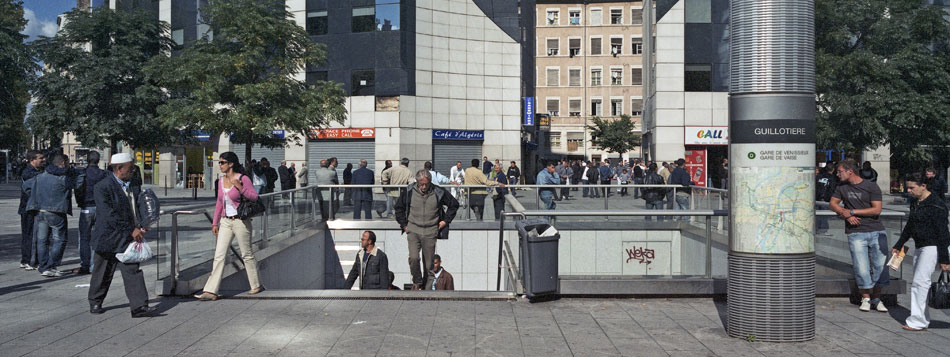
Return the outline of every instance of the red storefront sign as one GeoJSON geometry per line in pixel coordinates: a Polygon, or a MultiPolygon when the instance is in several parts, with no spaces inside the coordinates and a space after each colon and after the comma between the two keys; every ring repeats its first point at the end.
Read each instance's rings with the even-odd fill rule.
{"type": "Polygon", "coordinates": [[[707,165],[706,161],[707,153],[706,149],[700,149],[696,150],[685,150],[685,168],[689,173],[691,179],[696,186],[707,187],[706,176],[707,178],[707,165]]]}
{"type": "Polygon", "coordinates": [[[371,139],[375,137],[375,130],[371,128],[330,128],[326,129],[311,129],[308,134],[308,139],[312,140],[321,139],[371,139]]]}

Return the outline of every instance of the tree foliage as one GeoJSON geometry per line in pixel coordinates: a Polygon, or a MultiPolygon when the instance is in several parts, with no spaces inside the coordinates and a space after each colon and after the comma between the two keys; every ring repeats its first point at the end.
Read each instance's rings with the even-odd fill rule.
{"type": "Polygon", "coordinates": [[[66,14],[64,26],[56,36],[35,41],[35,49],[46,67],[34,86],[35,105],[29,119],[29,126],[36,135],[57,142],[64,132],[72,132],[83,145],[91,147],[103,147],[107,144],[115,145],[119,141],[124,141],[134,147],[152,148],[167,144],[177,131],[155,120],[157,107],[166,99],[162,90],[146,77],[143,68],[150,62],[163,60],[174,44],[168,34],[168,24],[157,21],[143,12],[114,11],[107,8],[95,8],[91,11],[74,10],[66,14]]]}
{"type": "Polygon", "coordinates": [[[331,121],[342,121],[345,117],[344,92],[338,84],[324,81],[310,87],[293,76],[303,71],[307,63],[318,64],[325,60],[325,46],[312,42],[305,30],[293,22],[282,1],[233,0],[228,1],[211,1],[201,9],[201,18],[214,32],[197,40],[168,62],[151,67],[149,71],[169,91],[170,99],[159,111],[162,119],[166,124],[178,127],[207,130],[215,134],[230,133],[234,142],[246,144],[245,159],[249,162],[252,145],[258,143],[283,145],[285,140],[267,141],[271,130],[279,128],[305,136],[308,129],[328,126],[331,121]]]}
{"type": "Polygon", "coordinates": [[[21,34],[27,23],[23,13],[22,0],[1,0],[0,5],[0,148],[16,151],[26,146],[28,139],[28,134],[25,129],[24,124],[26,109],[30,97],[28,89],[28,85],[38,67],[35,62],[31,51],[24,41],[28,36],[21,34]]]}
{"type": "Polygon", "coordinates": [[[592,119],[594,125],[588,125],[588,130],[590,130],[592,144],[602,148],[606,151],[621,154],[632,151],[641,144],[641,135],[634,132],[636,128],[636,123],[627,115],[623,115],[618,119],[611,119],[607,120],[597,117],[592,119]]]}
{"type": "Polygon", "coordinates": [[[950,60],[950,23],[941,7],[925,4],[921,1],[859,0],[816,0],[816,91],[818,95],[818,143],[820,147],[858,151],[889,144],[894,160],[899,165],[922,166],[931,158],[927,148],[950,144],[950,60]]]}

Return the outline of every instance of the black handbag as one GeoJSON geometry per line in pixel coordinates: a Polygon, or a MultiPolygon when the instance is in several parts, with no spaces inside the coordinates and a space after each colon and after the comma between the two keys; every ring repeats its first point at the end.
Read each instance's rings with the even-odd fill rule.
{"type": "Polygon", "coordinates": [[[244,220],[249,219],[256,216],[261,215],[266,209],[261,199],[254,201],[248,199],[239,191],[240,196],[240,200],[239,204],[237,208],[237,215],[239,219],[244,220]]]}
{"type": "Polygon", "coordinates": [[[938,281],[932,283],[928,296],[928,306],[935,309],[950,309],[950,272],[942,271],[938,280],[938,281]]]}

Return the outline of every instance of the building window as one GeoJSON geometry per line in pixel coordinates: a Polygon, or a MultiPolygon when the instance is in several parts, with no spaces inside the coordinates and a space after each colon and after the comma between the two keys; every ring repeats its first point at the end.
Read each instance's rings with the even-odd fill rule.
{"type": "Polygon", "coordinates": [[[546,40],[547,46],[547,55],[550,56],[557,56],[559,53],[559,39],[557,38],[550,38],[546,40]]]}
{"type": "Polygon", "coordinates": [[[569,116],[574,117],[579,117],[581,114],[581,99],[570,99],[569,102],[569,116]]]}
{"type": "Polygon", "coordinates": [[[547,10],[546,23],[546,24],[550,26],[554,26],[559,25],[559,10],[547,10]]]}
{"type": "Polygon", "coordinates": [[[711,70],[711,65],[707,64],[687,64],[685,66],[684,91],[707,92],[711,91],[711,77],[712,79],[711,70]]]}
{"type": "Polygon", "coordinates": [[[711,0],[685,0],[685,23],[711,23],[711,0]]]}
{"type": "Polygon", "coordinates": [[[622,38],[611,38],[610,41],[611,50],[611,54],[615,56],[622,54],[622,38]]]}
{"type": "Polygon", "coordinates": [[[581,85],[581,69],[579,68],[573,68],[569,69],[569,86],[576,87],[582,86],[581,85]]]}
{"type": "Polygon", "coordinates": [[[400,29],[400,0],[376,0],[375,15],[375,23],[377,31],[394,31],[400,29]]]}
{"type": "Polygon", "coordinates": [[[642,38],[631,38],[632,46],[632,54],[635,55],[642,55],[643,47],[642,38]]]}
{"type": "Polygon", "coordinates": [[[591,99],[591,116],[599,116],[603,114],[602,109],[602,99],[591,99]]]}
{"type": "Polygon", "coordinates": [[[622,81],[622,68],[611,68],[611,85],[615,85],[618,86],[623,84],[622,81]]]}
{"type": "Polygon", "coordinates": [[[596,8],[598,9],[591,9],[590,12],[590,16],[589,21],[591,26],[597,26],[602,25],[602,9],[596,8]]]}
{"type": "Polygon", "coordinates": [[[567,152],[576,152],[580,150],[583,146],[583,142],[584,132],[567,132],[567,152]]]}
{"type": "Polygon", "coordinates": [[[611,99],[611,116],[619,117],[623,114],[622,99],[611,99]]]}
{"type": "Polygon", "coordinates": [[[602,38],[598,37],[593,37],[589,40],[591,41],[590,50],[590,54],[593,55],[601,55],[602,53],[602,38]]]}
{"type": "Polygon", "coordinates": [[[352,7],[352,19],[351,24],[352,28],[352,32],[370,32],[375,31],[376,27],[375,7],[369,6],[371,7],[352,7]]]}
{"type": "Polygon", "coordinates": [[[308,85],[315,85],[322,81],[328,81],[328,71],[307,71],[305,75],[305,83],[308,85]]]}
{"type": "Polygon", "coordinates": [[[602,84],[602,70],[598,68],[594,69],[591,69],[591,85],[592,87],[601,86],[602,84]]]}
{"type": "Polygon", "coordinates": [[[634,116],[638,117],[642,116],[643,112],[643,100],[641,99],[632,99],[631,102],[631,115],[634,116]]]}
{"type": "Polygon", "coordinates": [[[643,20],[643,16],[642,9],[632,9],[631,12],[631,24],[634,25],[642,25],[643,20]]]}
{"type": "Polygon", "coordinates": [[[623,10],[621,9],[610,9],[610,18],[611,24],[618,25],[619,25],[623,24],[622,20],[622,16],[623,10]]]}
{"type": "Polygon", "coordinates": [[[569,13],[569,21],[570,25],[581,25],[581,11],[579,10],[570,10],[569,13]]]}
{"type": "Polygon", "coordinates": [[[561,147],[561,133],[559,132],[553,132],[553,131],[548,133],[548,142],[550,146],[550,148],[554,149],[555,148],[560,149],[561,147]]]}
{"type": "Polygon", "coordinates": [[[632,68],[631,71],[631,85],[642,85],[642,68],[632,68]]]}
{"type": "Polygon", "coordinates": [[[374,70],[353,70],[351,74],[352,96],[359,96],[374,95],[374,70]]]}
{"type": "Polygon", "coordinates": [[[328,22],[327,11],[315,11],[307,13],[306,26],[308,34],[312,36],[325,35],[328,33],[328,22]]]}
{"type": "Polygon", "coordinates": [[[570,57],[574,57],[575,56],[580,55],[581,47],[581,39],[579,38],[573,38],[569,39],[569,53],[570,57]]]}
{"type": "Polygon", "coordinates": [[[173,29],[172,32],[172,39],[176,44],[180,46],[184,44],[184,30],[182,29],[173,29]]]}
{"type": "Polygon", "coordinates": [[[550,116],[555,117],[559,116],[559,99],[547,99],[547,112],[550,116]]]}
{"type": "Polygon", "coordinates": [[[548,87],[555,87],[559,86],[559,68],[547,68],[546,73],[547,75],[546,79],[546,83],[548,87]]]}

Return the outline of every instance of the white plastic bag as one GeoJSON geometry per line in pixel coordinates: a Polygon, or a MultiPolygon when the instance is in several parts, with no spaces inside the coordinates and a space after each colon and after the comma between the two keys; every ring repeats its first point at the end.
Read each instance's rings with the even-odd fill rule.
{"type": "Polygon", "coordinates": [[[117,253],[115,258],[124,263],[140,263],[148,260],[152,258],[153,254],[147,242],[143,238],[142,242],[132,242],[127,248],[124,253],[117,253]]]}

